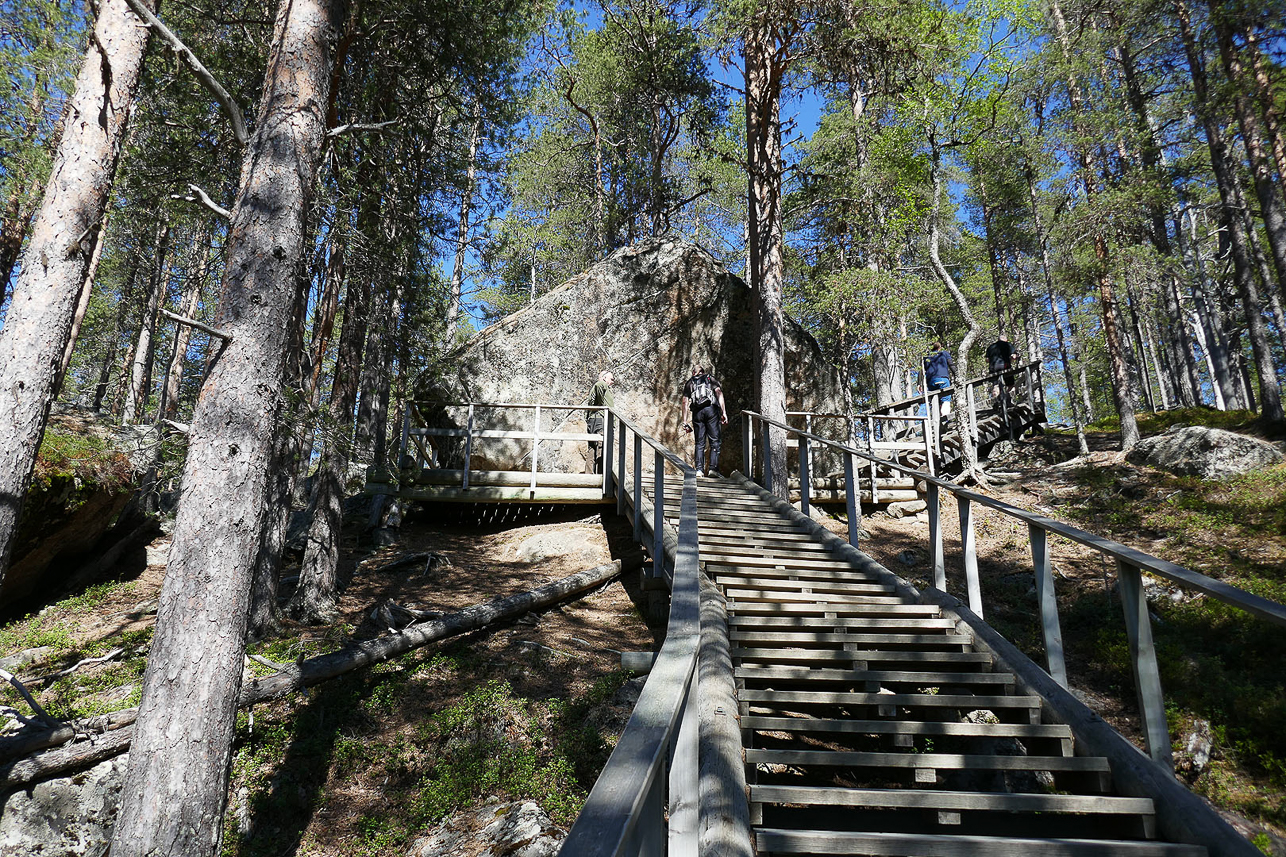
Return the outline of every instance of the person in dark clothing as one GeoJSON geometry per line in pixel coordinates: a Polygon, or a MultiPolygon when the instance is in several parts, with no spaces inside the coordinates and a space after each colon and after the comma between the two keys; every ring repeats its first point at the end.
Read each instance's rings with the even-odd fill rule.
{"type": "Polygon", "coordinates": [[[721,445],[722,426],[727,423],[726,406],[722,390],[717,380],[706,372],[706,368],[699,364],[693,367],[693,375],[685,382],[682,393],[682,408],[684,415],[691,413],[691,424],[685,424],[685,429],[695,433],[695,467],[703,476],[718,472],[719,456],[721,445]],[[709,443],[709,459],[707,465],[706,450],[707,439],[709,443]]]}
{"type": "MultiPolygon", "coordinates": [[[[613,373],[609,370],[603,370],[599,375],[590,395],[588,405],[598,407],[614,407],[614,399],[611,388],[614,383],[613,373]]],[[[604,442],[600,441],[588,441],[592,471],[594,473],[603,473],[604,442]]],[[[587,431],[592,434],[601,434],[604,429],[603,411],[591,410],[587,412],[587,431]]]]}
{"type": "Polygon", "coordinates": [[[926,391],[939,390],[945,389],[951,385],[951,377],[954,373],[954,363],[949,353],[937,342],[933,342],[930,352],[924,361],[924,382],[926,391]]]}
{"type": "MultiPolygon", "coordinates": [[[[1012,369],[1013,359],[1017,353],[1012,343],[1002,336],[1002,337],[987,347],[985,355],[989,368],[989,374],[994,375],[1003,372],[1007,373],[1003,376],[1003,386],[1006,391],[1012,389],[1014,382],[1014,373],[1006,371],[1012,369]]],[[[997,397],[1000,393],[1000,384],[994,388],[997,397]]]]}

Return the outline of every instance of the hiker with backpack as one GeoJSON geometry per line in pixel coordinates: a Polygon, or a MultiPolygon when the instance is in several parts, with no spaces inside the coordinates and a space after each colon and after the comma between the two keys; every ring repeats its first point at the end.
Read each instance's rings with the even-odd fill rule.
{"type": "MultiPolygon", "coordinates": [[[[602,434],[604,430],[604,419],[603,412],[593,408],[614,407],[614,399],[611,389],[614,383],[614,374],[609,370],[604,370],[599,373],[597,381],[592,388],[588,403],[592,407],[587,412],[587,431],[591,434],[602,434]]],[[[588,441],[591,473],[603,473],[604,441],[588,441]]]]}
{"type": "Polygon", "coordinates": [[[685,431],[695,432],[695,467],[703,476],[718,472],[722,427],[727,423],[726,408],[723,393],[718,381],[706,372],[706,368],[699,364],[694,366],[692,376],[685,382],[682,393],[682,407],[684,414],[691,413],[691,423],[684,423],[685,431]],[[706,448],[707,439],[709,443],[709,458],[707,467],[706,448]]]}

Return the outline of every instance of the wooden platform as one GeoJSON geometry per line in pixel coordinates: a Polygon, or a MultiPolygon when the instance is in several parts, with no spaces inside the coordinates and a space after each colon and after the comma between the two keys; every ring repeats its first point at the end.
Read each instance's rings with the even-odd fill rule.
{"type": "Polygon", "coordinates": [[[386,494],[414,500],[466,503],[529,503],[594,504],[615,503],[615,499],[604,492],[602,474],[552,473],[536,472],[535,487],[531,486],[533,474],[528,471],[470,471],[466,488],[462,469],[422,469],[404,488],[378,481],[368,481],[366,491],[371,494],[386,494]]]}

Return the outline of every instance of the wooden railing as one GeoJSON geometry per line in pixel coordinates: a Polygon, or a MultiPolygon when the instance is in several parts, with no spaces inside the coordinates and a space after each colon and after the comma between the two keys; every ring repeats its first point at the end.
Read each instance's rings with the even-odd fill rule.
{"type": "Polygon", "coordinates": [[[701,633],[696,471],[629,420],[609,409],[605,425],[605,476],[616,496],[618,511],[632,520],[636,542],[651,538],[653,561],[652,578],[666,581],[670,590],[670,608],[665,639],[627,725],[559,852],[570,857],[613,857],[619,855],[697,854],[698,827],[698,721],[695,678],[701,633]],[[664,524],[666,466],[678,471],[683,485],[677,538],[664,524]],[[649,516],[643,490],[645,444],[652,449],[653,501],[649,516]],[[632,471],[627,471],[627,450],[632,450],[632,471]]]}
{"type": "MultiPolygon", "coordinates": [[[[464,440],[463,466],[458,475],[460,488],[469,489],[475,441],[485,439],[519,441],[530,441],[530,448],[524,458],[530,458],[529,485],[532,490],[537,489],[539,456],[542,443],[590,442],[604,443],[604,433],[580,432],[541,431],[542,417],[548,414],[585,412],[587,421],[591,413],[597,412],[606,424],[607,408],[602,406],[517,403],[490,403],[425,401],[415,403],[417,408],[453,408],[464,411],[465,427],[412,427],[409,407],[404,409],[402,433],[398,457],[399,470],[409,469],[417,475],[426,464],[442,465],[421,439],[435,438],[455,438],[464,440]],[[479,411],[493,412],[511,410],[531,412],[531,426],[530,430],[492,429],[481,424],[478,418],[479,411]]],[[[609,475],[605,466],[601,485],[605,496],[609,490],[609,475]]]]}
{"type": "MultiPolygon", "coordinates": [[[[989,508],[1027,524],[1048,674],[1064,690],[1068,683],[1049,546],[1051,533],[1092,548],[1115,561],[1118,572],[1128,642],[1148,754],[1158,763],[1172,769],[1171,747],[1149,613],[1141,579],[1145,571],[1279,625],[1286,626],[1286,607],[1170,562],[1044,516],[1029,512],[931,475],[882,459],[877,462],[927,483],[930,552],[934,589],[947,593],[946,564],[940,510],[943,491],[955,497],[958,505],[967,608],[981,619],[985,610],[979,575],[974,526],[975,505],[989,508]]],[[[745,432],[755,423],[766,442],[769,427],[797,437],[801,444],[820,444],[844,456],[850,544],[858,546],[860,513],[854,476],[857,459],[875,460],[869,453],[813,435],[750,411],[742,411],[745,432]]],[[[801,478],[801,508],[805,515],[808,509],[807,479],[801,478]]],[[[762,444],[761,474],[772,473],[767,465],[768,443],[762,444]]],[[[751,475],[753,461],[747,458],[747,474],[751,475]]]]}

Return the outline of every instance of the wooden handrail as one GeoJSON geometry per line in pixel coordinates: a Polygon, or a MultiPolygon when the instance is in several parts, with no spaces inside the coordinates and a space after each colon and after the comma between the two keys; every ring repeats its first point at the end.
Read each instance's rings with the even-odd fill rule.
{"type": "MultiPolygon", "coordinates": [[[[1059,685],[1068,686],[1061,631],[1048,548],[1048,533],[1054,533],[1113,557],[1117,566],[1122,604],[1145,742],[1151,759],[1169,770],[1173,767],[1167,722],[1149,611],[1143,591],[1141,573],[1147,571],[1279,625],[1286,626],[1286,605],[1279,604],[1170,562],[1044,516],[1035,514],[892,461],[879,460],[880,464],[926,483],[934,589],[946,593],[947,585],[940,511],[942,489],[955,497],[959,507],[962,552],[969,610],[981,620],[984,606],[978,570],[973,521],[973,504],[977,503],[1028,523],[1048,673],[1059,685]]],[[[849,459],[860,457],[874,463],[878,460],[868,453],[806,432],[748,410],[742,412],[748,423],[756,421],[843,452],[849,459]]],[[[801,478],[801,506],[807,507],[807,485],[801,478]]],[[[857,494],[854,482],[848,479],[845,493],[852,499],[857,494]]],[[[764,473],[770,473],[766,447],[764,473]]],[[[854,504],[850,498],[850,516],[854,504]]]]}

